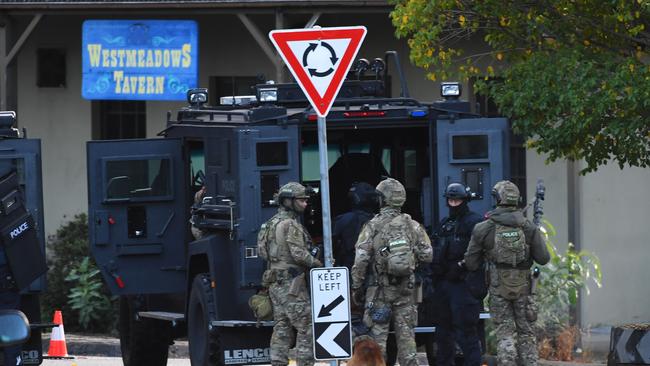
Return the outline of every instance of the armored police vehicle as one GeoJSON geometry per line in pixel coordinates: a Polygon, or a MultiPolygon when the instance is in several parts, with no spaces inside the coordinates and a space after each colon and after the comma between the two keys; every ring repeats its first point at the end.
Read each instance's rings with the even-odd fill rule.
{"type": "MultiPolygon", "coordinates": [[[[18,350],[25,366],[42,364],[42,351],[41,330],[52,325],[41,323],[39,295],[45,288],[45,251],[40,150],[40,140],[25,138],[25,129],[21,133],[16,128],[16,112],[4,111],[0,113],[0,309],[9,309],[22,310],[31,324],[31,335],[26,343],[22,345],[22,352],[18,350]]],[[[3,359],[0,348],[0,364],[3,359]]]]}
{"type": "MultiPolygon", "coordinates": [[[[120,296],[120,335],[124,362],[126,366],[166,364],[168,346],[173,339],[188,334],[192,365],[270,363],[269,345],[271,326],[255,321],[246,301],[258,290],[265,263],[257,254],[256,239],[259,227],[277,211],[272,198],[279,187],[290,181],[299,181],[318,190],[320,182],[318,156],[317,117],[297,85],[265,83],[255,87],[255,96],[222,98],[225,105],[209,107],[206,89],[195,89],[188,91],[188,106],[178,111],[174,120],[169,113],[166,129],[159,134],[164,138],[116,141],[92,141],[88,143],[89,218],[92,252],[113,294],[120,296]],[[206,187],[206,196],[194,206],[195,193],[206,187]],[[202,234],[196,240],[191,233],[190,218],[202,234]]],[[[347,210],[347,191],[352,183],[362,181],[375,185],[386,175],[400,180],[408,190],[404,211],[430,228],[447,212],[442,194],[449,181],[466,183],[477,195],[471,203],[473,210],[484,213],[490,206],[489,188],[509,171],[507,120],[499,118],[482,118],[470,112],[469,104],[459,100],[459,84],[443,84],[444,101],[426,103],[410,98],[398,64],[402,96],[391,98],[387,62],[397,58],[394,51],[371,62],[362,59],[356,62],[327,118],[331,209],[333,217],[347,210]]],[[[316,193],[304,222],[317,243],[321,239],[320,198],[316,193]]]]}

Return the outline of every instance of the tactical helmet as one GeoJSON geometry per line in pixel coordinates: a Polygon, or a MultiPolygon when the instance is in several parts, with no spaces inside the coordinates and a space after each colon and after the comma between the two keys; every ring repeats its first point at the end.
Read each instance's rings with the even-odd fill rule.
{"type": "Polygon", "coordinates": [[[450,183],[447,187],[442,197],[449,199],[457,199],[466,200],[470,198],[469,188],[460,183],[450,183]]]}
{"type": "Polygon", "coordinates": [[[404,187],[398,180],[391,178],[387,178],[382,181],[377,185],[376,190],[381,193],[383,201],[383,205],[398,207],[402,206],[406,200],[406,192],[404,187]]]}
{"type": "Polygon", "coordinates": [[[371,207],[376,206],[377,200],[377,192],[374,187],[369,184],[365,182],[355,182],[351,187],[348,192],[348,198],[352,207],[371,207]]]}
{"type": "Polygon", "coordinates": [[[493,188],[491,193],[495,198],[497,206],[517,206],[519,202],[520,198],[520,193],[518,187],[513,183],[509,181],[506,180],[497,182],[493,188]]]}
{"type": "Polygon", "coordinates": [[[301,184],[296,182],[290,182],[280,187],[277,197],[277,202],[281,203],[283,199],[287,199],[288,198],[292,199],[299,198],[309,198],[309,196],[307,188],[301,184]]]}

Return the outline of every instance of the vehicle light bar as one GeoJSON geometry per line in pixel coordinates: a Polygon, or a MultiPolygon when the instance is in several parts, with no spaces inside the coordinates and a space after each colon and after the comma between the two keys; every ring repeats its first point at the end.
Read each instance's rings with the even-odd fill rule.
{"type": "Polygon", "coordinates": [[[356,118],[360,117],[362,118],[373,117],[382,117],[386,115],[386,111],[350,111],[342,113],[344,114],[342,115],[347,118],[356,118]]]}
{"type": "Polygon", "coordinates": [[[428,115],[428,112],[425,110],[413,110],[410,112],[410,116],[413,117],[424,117],[428,115]]]}

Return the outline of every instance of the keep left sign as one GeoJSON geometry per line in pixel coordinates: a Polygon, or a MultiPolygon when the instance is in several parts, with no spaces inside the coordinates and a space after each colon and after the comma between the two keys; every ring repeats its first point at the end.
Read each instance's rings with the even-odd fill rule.
{"type": "Polygon", "coordinates": [[[310,271],[312,308],[312,323],[314,339],[314,356],[316,360],[347,359],[351,357],[352,348],[348,269],[344,267],[331,267],[329,268],[315,268],[310,271]]]}

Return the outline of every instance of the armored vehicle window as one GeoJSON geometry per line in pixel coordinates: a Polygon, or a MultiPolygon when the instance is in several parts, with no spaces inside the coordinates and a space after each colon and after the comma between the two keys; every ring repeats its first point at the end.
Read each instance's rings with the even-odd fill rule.
{"type": "Polygon", "coordinates": [[[285,141],[281,141],[277,142],[261,142],[256,144],[257,166],[284,166],[288,165],[288,143],[285,141]]]}
{"type": "Polygon", "coordinates": [[[171,161],[167,158],[155,158],[153,159],[125,160],[118,160],[106,161],[105,166],[104,183],[106,200],[122,200],[126,199],[143,201],[171,197],[171,182],[170,167],[171,161]]]}
{"type": "Polygon", "coordinates": [[[488,135],[456,135],[452,137],[452,156],[455,160],[478,159],[488,159],[488,135]]]}
{"type": "MultiPolygon", "coordinates": [[[[301,153],[302,161],[301,165],[302,167],[302,181],[316,181],[320,180],[319,150],[318,149],[318,145],[311,144],[302,146],[302,155],[301,153]]],[[[330,169],[335,162],[336,162],[341,155],[340,146],[337,144],[328,143],[328,164],[330,169]]]]}

